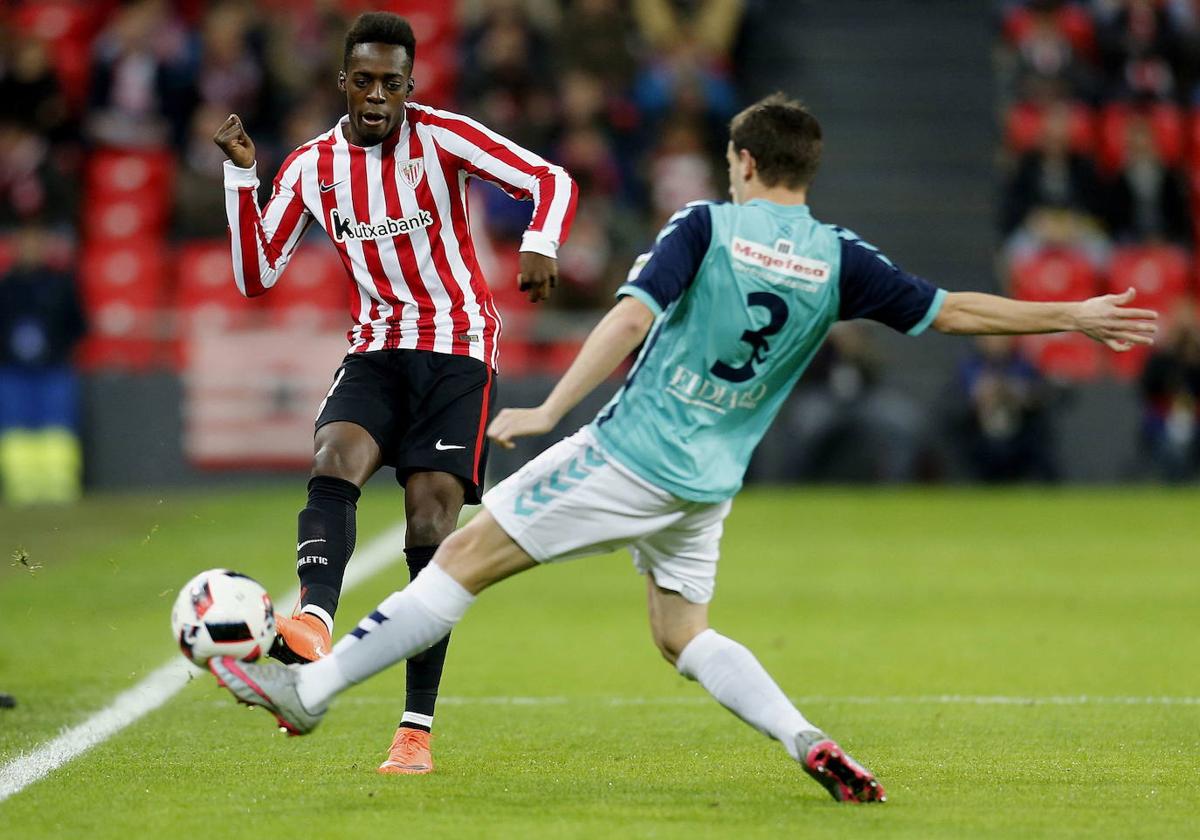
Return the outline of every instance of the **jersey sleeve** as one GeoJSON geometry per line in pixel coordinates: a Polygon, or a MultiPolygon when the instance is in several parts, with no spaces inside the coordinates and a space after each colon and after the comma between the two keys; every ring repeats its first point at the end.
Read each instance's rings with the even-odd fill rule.
{"type": "Polygon", "coordinates": [[[260,211],[257,200],[258,178],[255,166],[244,169],[227,160],[224,164],[224,184],[235,282],[241,294],[247,297],[260,295],[273,286],[286,267],[313,219],[301,197],[302,157],[305,146],[291,154],[281,167],[274,181],[272,197],[260,211]]]}
{"type": "Polygon", "coordinates": [[[629,296],[637,298],[657,315],[673,302],[681,297],[691,285],[709,248],[712,232],[712,218],[707,201],[689,205],[672,216],[659,234],[651,251],[636,258],[625,282],[617,291],[617,297],[629,296]]]}
{"type": "Polygon", "coordinates": [[[865,318],[882,323],[900,332],[915,336],[925,331],[937,316],[947,293],[922,278],[903,271],[873,246],[848,231],[838,229],[841,245],[840,300],[839,320],[865,318]]]}
{"type": "Polygon", "coordinates": [[[520,249],[556,259],[558,249],[567,239],[574,218],[578,197],[578,187],[564,168],[552,163],[465,116],[424,108],[422,118],[437,135],[439,145],[456,158],[461,168],[469,175],[491,182],[517,200],[532,200],[534,205],[531,221],[523,235],[520,249]]]}

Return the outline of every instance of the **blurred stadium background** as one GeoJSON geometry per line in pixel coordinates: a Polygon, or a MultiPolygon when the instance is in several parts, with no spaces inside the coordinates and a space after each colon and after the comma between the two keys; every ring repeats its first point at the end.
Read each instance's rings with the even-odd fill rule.
{"type": "MultiPolygon", "coordinates": [[[[6,502],[71,501],[84,489],[127,488],[253,480],[307,468],[313,415],[345,347],[347,282],[323,232],[314,229],[277,290],[253,302],[239,297],[231,276],[215,126],[236,110],[257,143],[263,187],[289,150],[332,125],[344,107],[334,83],[347,22],[359,11],[379,7],[408,16],[418,36],[415,101],[461,111],[566,166],[581,185],[581,202],[571,240],[559,254],[564,282],[549,305],[530,306],[515,289],[516,243],[530,209],[481,182],[472,187],[473,224],[504,320],[501,403],[526,404],[545,393],[600,316],[632,260],[673,210],[689,200],[725,197],[723,150],[726,122],[742,105],[777,88],[805,99],[825,125],[827,151],[811,198],[817,218],[851,227],[909,269],[952,289],[999,291],[1030,299],[1079,298],[1132,285],[1167,321],[1157,350],[1116,356],[1080,337],[910,341],[861,324],[842,324],[785,409],[751,469],[752,481],[1190,481],[1200,462],[1200,343],[1195,245],[1200,219],[1200,1],[1140,0],[965,2],[958,0],[379,0],[262,0],[258,3],[193,0],[7,0],[0,16],[0,463],[6,502]]],[[[534,449],[494,454],[492,481],[504,476],[534,449]]],[[[584,422],[595,400],[563,424],[584,422]]]]}

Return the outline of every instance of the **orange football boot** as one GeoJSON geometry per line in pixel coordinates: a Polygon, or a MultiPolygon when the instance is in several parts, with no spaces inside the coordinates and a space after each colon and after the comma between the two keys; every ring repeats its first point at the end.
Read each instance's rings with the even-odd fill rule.
{"type": "Polygon", "coordinates": [[[431,736],[429,732],[408,727],[398,727],[390,747],[387,760],[376,771],[382,774],[430,774],[434,769],[430,746],[431,736]]]}
{"type": "Polygon", "coordinates": [[[289,618],[276,614],[277,638],[268,655],[286,664],[307,663],[327,656],[331,648],[331,634],[323,621],[316,616],[308,613],[299,613],[289,618]]]}

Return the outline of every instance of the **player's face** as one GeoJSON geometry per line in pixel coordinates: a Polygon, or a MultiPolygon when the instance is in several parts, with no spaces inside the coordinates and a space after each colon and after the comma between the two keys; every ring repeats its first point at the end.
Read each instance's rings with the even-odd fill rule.
{"type": "Polygon", "coordinates": [[[357,44],[349,55],[346,68],[339,77],[339,89],[346,93],[351,139],[356,145],[368,146],[377,144],[391,134],[404,118],[404,107],[409,91],[411,63],[405,47],[376,43],[357,44]]]}

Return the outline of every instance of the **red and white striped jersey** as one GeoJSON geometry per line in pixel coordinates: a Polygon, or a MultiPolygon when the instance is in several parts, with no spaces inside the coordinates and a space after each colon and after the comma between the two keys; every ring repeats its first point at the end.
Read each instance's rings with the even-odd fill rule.
{"type": "Polygon", "coordinates": [[[348,333],[352,353],[384,349],[416,349],[474,357],[496,368],[501,320],[479,265],[468,228],[466,182],[471,175],[491,181],[516,198],[534,201],[533,215],[520,248],[553,257],[568,234],[576,206],[577,188],[565,171],[466,117],[408,102],[404,123],[380,144],[363,148],[348,142],[342,130],[346,117],[329,131],[292,152],[275,177],[273,195],[261,212],[257,204],[257,170],[225,163],[226,209],[230,227],[234,274],[239,291],[248,297],[262,294],[276,283],[311,222],[316,219],[334,241],[350,280],[350,308],[356,324],[348,333]]]}

